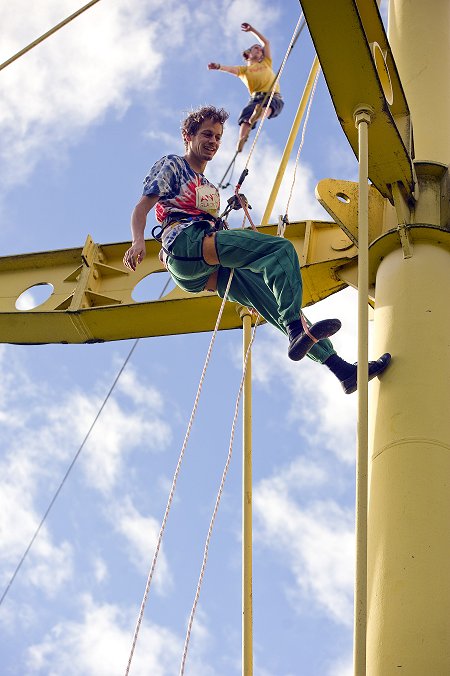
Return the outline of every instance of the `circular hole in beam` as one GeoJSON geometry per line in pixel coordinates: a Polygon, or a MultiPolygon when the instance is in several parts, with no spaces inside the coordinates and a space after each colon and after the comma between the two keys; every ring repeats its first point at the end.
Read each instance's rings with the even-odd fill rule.
{"type": "Polygon", "coordinates": [[[164,297],[173,288],[174,284],[168,271],[161,272],[152,273],[143,278],[134,288],[132,292],[132,297],[135,302],[145,302],[159,299],[164,290],[164,297]]]}
{"type": "Polygon", "coordinates": [[[349,196],[342,192],[338,192],[340,193],[336,193],[336,197],[339,201],[343,203],[348,204],[350,203],[350,199],[349,196]]]}
{"type": "Polygon", "coordinates": [[[17,299],[15,304],[16,310],[25,311],[31,310],[41,305],[46,302],[53,292],[54,288],[52,284],[44,282],[32,286],[23,291],[17,299]]]}

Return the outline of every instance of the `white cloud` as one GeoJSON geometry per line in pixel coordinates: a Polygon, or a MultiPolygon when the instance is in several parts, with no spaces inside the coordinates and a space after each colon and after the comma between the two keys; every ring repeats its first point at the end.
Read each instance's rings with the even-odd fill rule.
{"type": "MultiPolygon", "coordinates": [[[[3,188],[26,182],[31,172],[42,157],[52,158],[55,163],[63,162],[68,147],[76,143],[87,128],[100,122],[108,112],[123,115],[133,99],[158,91],[166,59],[173,58],[175,50],[189,42],[190,55],[204,56],[205,41],[217,42],[217,35],[229,32],[228,45],[234,35],[233,50],[239,55],[239,41],[246,45],[249,37],[240,31],[243,10],[262,31],[277,17],[277,13],[267,4],[258,0],[247,2],[244,8],[238,1],[217,3],[214,7],[206,0],[184,6],[174,0],[152,0],[149,4],[136,0],[115,0],[114,4],[98,3],[35,48],[2,71],[2,88],[0,94],[0,133],[2,137],[1,159],[4,170],[1,175],[3,188]],[[190,40],[193,34],[203,36],[198,40],[190,40]]],[[[2,44],[2,60],[9,57],[77,9],[79,5],[70,0],[53,3],[28,4],[23,0],[14,3],[14,12],[8,4],[0,6],[0,20],[5,38],[2,44]]]]}
{"type": "MultiPolygon", "coordinates": [[[[149,91],[157,86],[162,57],[158,48],[158,24],[150,19],[148,8],[137,0],[118,0],[111,4],[99,3],[2,71],[2,88],[0,96],[0,131],[2,138],[2,182],[4,186],[25,181],[42,154],[60,158],[69,143],[73,143],[88,126],[101,120],[109,109],[122,114],[130,103],[130,92],[137,89],[149,91]]],[[[3,50],[5,59],[79,7],[70,2],[28,4],[23,0],[18,0],[14,6],[14,13],[5,3],[0,10],[0,21],[8,41],[3,50]]]]}
{"type": "Polygon", "coordinates": [[[295,580],[295,585],[290,592],[294,602],[298,596],[311,598],[322,607],[331,618],[346,625],[351,625],[353,612],[354,522],[352,513],[331,500],[315,500],[303,508],[292,496],[293,489],[292,476],[289,481],[275,477],[263,481],[257,486],[254,495],[255,512],[259,527],[256,536],[267,546],[283,553],[283,559],[288,565],[295,580]]]}
{"type": "MultiPolygon", "coordinates": [[[[54,626],[41,643],[35,644],[28,649],[28,673],[55,676],[61,674],[68,676],[108,676],[124,673],[130,652],[133,627],[131,614],[114,605],[96,605],[90,597],[83,597],[83,617],[80,622],[72,621],[62,622],[54,626]]],[[[144,623],[141,628],[138,645],[132,664],[132,673],[137,676],[151,673],[154,676],[166,676],[175,672],[174,668],[179,658],[181,648],[179,639],[170,631],[157,625],[144,623]]]]}
{"type": "Polygon", "coordinates": [[[93,570],[95,579],[97,583],[101,583],[107,580],[109,575],[107,566],[103,558],[96,556],[93,561],[92,566],[93,564],[93,570]]]}
{"type": "MultiPolygon", "coordinates": [[[[264,123],[263,129],[255,147],[257,150],[250,160],[248,176],[242,186],[241,192],[245,194],[253,208],[250,212],[254,224],[259,224],[265,209],[280,163],[282,151],[270,141],[266,125],[277,123],[269,120],[264,123]]],[[[310,167],[300,159],[288,215],[293,220],[309,219],[328,220],[328,216],[314,196],[315,186],[317,182],[310,167]]],[[[238,127],[227,121],[221,149],[208,171],[211,180],[217,184],[222,178],[234,154],[238,133],[238,127]]],[[[285,214],[293,177],[295,158],[295,152],[294,157],[289,160],[281,186],[273,208],[269,223],[276,223],[279,215],[285,214]]],[[[237,181],[247,159],[247,154],[250,149],[250,144],[253,140],[253,135],[244,150],[237,160],[232,181],[237,181]]],[[[241,227],[243,215],[242,211],[232,212],[230,219],[231,227],[241,227]]]]}
{"type": "MultiPolygon", "coordinates": [[[[258,333],[257,329],[253,353],[253,379],[267,389],[275,383],[280,387],[287,389],[289,394],[286,398],[286,421],[292,424],[298,425],[298,431],[308,442],[310,446],[327,449],[340,460],[346,463],[353,463],[355,458],[356,432],[357,394],[346,395],[337,379],[327,368],[306,358],[297,364],[289,360],[287,356],[288,339],[272,327],[268,327],[258,333]]],[[[341,357],[351,363],[357,361],[357,293],[352,289],[347,289],[305,309],[306,316],[314,322],[327,317],[336,317],[342,320],[342,328],[332,339],[334,347],[341,357]]],[[[372,331],[372,323],[369,323],[369,359],[377,359],[380,355],[371,355],[372,331]]]]}
{"type": "MultiPolygon", "coordinates": [[[[146,386],[139,382],[134,373],[131,366],[122,375],[119,387],[131,400],[133,405],[131,410],[123,406],[112,396],[90,435],[80,460],[88,484],[105,494],[113,489],[121,475],[125,460],[131,451],[137,448],[150,449],[157,452],[166,448],[171,438],[170,427],[158,416],[162,405],[161,398],[154,388],[146,386]]],[[[52,416],[53,424],[67,427],[66,412],[68,405],[71,411],[70,434],[81,440],[86,433],[102,402],[101,397],[88,397],[79,391],[70,395],[70,400],[54,410],[52,416]]]]}
{"type": "Polygon", "coordinates": [[[354,672],[353,663],[353,657],[350,655],[348,658],[340,660],[333,665],[328,673],[328,676],[353,676],[354,672]]]}
{"type": "MultiPolygon", "coordinates": [[[[96,604],[91,597],[86,595],[82,598],[83,614],[81,621],[68,621],[59,623],[39,642],[29,648],[27,654],[27,674],[63,675],[67,676],[109,676],[123,674],[127,665],[131,650],[131,644],[135,622],[134,613],[113,604],[96,604]]],[[[164,627],[143,619],[140,630],[130,672],[135,676],[170,676],[177,673],[181,659],[183,643],[173,632],[164,627]]],[[[203,621],[199,622],[194,637],[195,643],[188,653],[186,675],[193,674],[197,676],[214,676],[215,671],[207,665],[204,654],[208,647],[209,633],[203,621]]]]}
{"type": "MultiPolygon", "coordinates": [[[[115,528],[126,540],[128,544],[127,553],[139,572],[146,576],[150,568],[156,546],[161,524],[154,518],[150,516],[144,516],[137,510],[129,497],[120,503],[109,507],[109,515],[115,528]]],[[[173,581],[164,552],[161,545],[152,583],[158,592],[166,595],[173,585],[173,581]]]]}
{"type": "MultiPolygon", "coordinates": [[[[2,383],[0,387],[0,419],[2,426],[0,477],[0,538],[2,542],[0,557],[3,564],[1,584],[6,584],[36,529],[79,444],[87,432],[103,399],[94,395],[89,397],[79,391],[70,392],[67,396],[55,400],[54,393],[47,393],[42,385],[33,385],[11,348],[0,350],[2,372],[2,383]]],[[[153,387],[144,387],[129,365],[123,384],[118,388],[123,390],[121,401],[110,398],[80,458],[80,463],[85,471],[90,484],[103,493],[108,493],[118,480],[125,459],[136,447],[159,451],[165,448],[170,438],[170,427],[159,417],[162,404],[160,394],[153,387]],[[132,403],[132,413],[127,410],[126,396],[132,403]]],[[[71,546],[65,540],[55,544],[47,523],[42,528],[30,552],[33,565],[21,569],[21,578],[51,596],[72,576],[73,554],[71,546]]]]}

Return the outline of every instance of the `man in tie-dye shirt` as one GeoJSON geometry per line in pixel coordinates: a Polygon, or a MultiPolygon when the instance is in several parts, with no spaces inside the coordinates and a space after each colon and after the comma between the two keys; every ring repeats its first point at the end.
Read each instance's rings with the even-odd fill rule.
{"type": "MultiPolygon", "coordinates": [[[[348,363],[337,355],[329,339],[342,325],[338,319],[323,320],[309,326],[301,322],[302,280],[297,253],[289,240],[264,234],[252,229],[226,229],[219,216],[220,200],[218,191],[203,174],[207,164],[214,156],[219,148],[223,132],[223,126],[228,116],[227,112],[208,106],[192,112],[183,122],[182,135],[186,151],[184,156],[168,155],[156,162],[145,179],[143,194],[133,211],[131,225],[133,243],[124,256],[124,265],[134,271],[146,254],[144,234],[148,212],[154,207],[161,232],[157,237],[161,240],[165,264],[176,284],[187,292],[215,291],[223,298],[232,269],[234,271],[228,296],[230,300],[255,309],[263,317],[286,335],[289,339],[288,356],[296,362],[306,355],[314,360],[325,364],[338,378],[347,394],[356,389],[356,366],[348,363]]],[[[369,364],[369,377],[379,375],[389,363],[390,355],[385,354],[380,359],[369,364]]]]}

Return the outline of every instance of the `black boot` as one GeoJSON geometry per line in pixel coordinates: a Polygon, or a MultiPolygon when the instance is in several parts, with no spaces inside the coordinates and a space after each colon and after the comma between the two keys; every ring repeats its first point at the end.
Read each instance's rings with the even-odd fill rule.
{"type": "MultiPolygon", "coordinates": [[[[350,394],[356,391],[357,387],[357,364],[350,364],[342,359],[337,355],[332,355],[323,363],[334,373],[341,383],[343,389],[346,394],[350,394]]],[[[378,376],[387,368],[391,360],[391,355],[385,352],[378,360],[369,362],[368,369],[368,377],[369,381],[378,376]]]]}
{"type": "Polygon", "coordinates": [[[287,325],[289,343],[288,354],[289,358],[295,361],[301,360],[309,351],[317,341],[329,337],[338,331],[341,327],[341,323],[339,319],[331,319],[323,320],[311,325],[308,329],[308,334],[304,331],[301,319],[294,321],[287,325]]]}

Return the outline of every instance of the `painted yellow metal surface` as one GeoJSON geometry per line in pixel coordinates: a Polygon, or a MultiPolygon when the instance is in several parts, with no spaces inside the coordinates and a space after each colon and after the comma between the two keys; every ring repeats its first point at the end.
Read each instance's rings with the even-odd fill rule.
{"type": "Polygon", "coordinates": [[[447,572],[450,560],[449,520],[450,516],[450,346],[448,338],[450,331],[449,297],[450,289],[450,234],[436,228],[428,228],[429,239],[420,238],[427,231],[423,227],[413,231],[414,244],[413,255],[405,261],[401,247],[389,246],[388,237],[395,238],[395,233],[386,236],[373,248],[380,260],[376,282],[375,327],[375,351],[378,355],[389,349],[393,356],[392,364],[379,381],[374,381],[371,432],[371,469],[368,541],[368,595],[367,676],[401,673],[416,676],[430,675],[443,676],[450,673],[450,584],[447,572]]]}
{"type": "Polygon", "coordinates": [[[321,0],[302,0],[302,7],[324,74],[338,118],[356,156],[358,152],[358,139],[354,121],[354,113],[357,108],[370,106],[373,112],[369,142],[369,178],[382,195],[392,200],[391,184],[400,183],[407,198],[412,198],[415,187],[414,169],[411,161],[412,147],[412,136],[409,111],[402,87],[375,0],[321,0]]]}
{"type": "MultiPolygon", "coordinates": [[[[146,276],[165,272],[158,258],[160,246],[155,240],[147,240],[147,257],[133,274],[122,265],[123,254],[129,246],[129,242],[101,245],[95,244],[89,236],[84,247],[58,251],[28,254],[0,258],[0,342],[29,344],[48,343],[84,343],[207,331],[213,330],[221,300],[212,293],[189,294],[176,287],[160,299],[146,302],[134,302],[132,295],[135,288],[146,276]],[[17,298],[26,290],[40,284],[51,284],[54,292],[43,304],[28,312],[16,309],[17,298]]],[[[317,221],[291,223],[285,234],[295,245],[302,267],[304,291],[303,305],[309,305],[345,287],[346,283],[337,277],[336,270],[357,256],[357,249],[336,224],[317,221]]],[[[240,328],[241,322],[234,303],[227,303],[220,329],[240,328]]],[[[260,226],[259,231],[272,235],[276,234],[276,225],[260,226]]]]}

